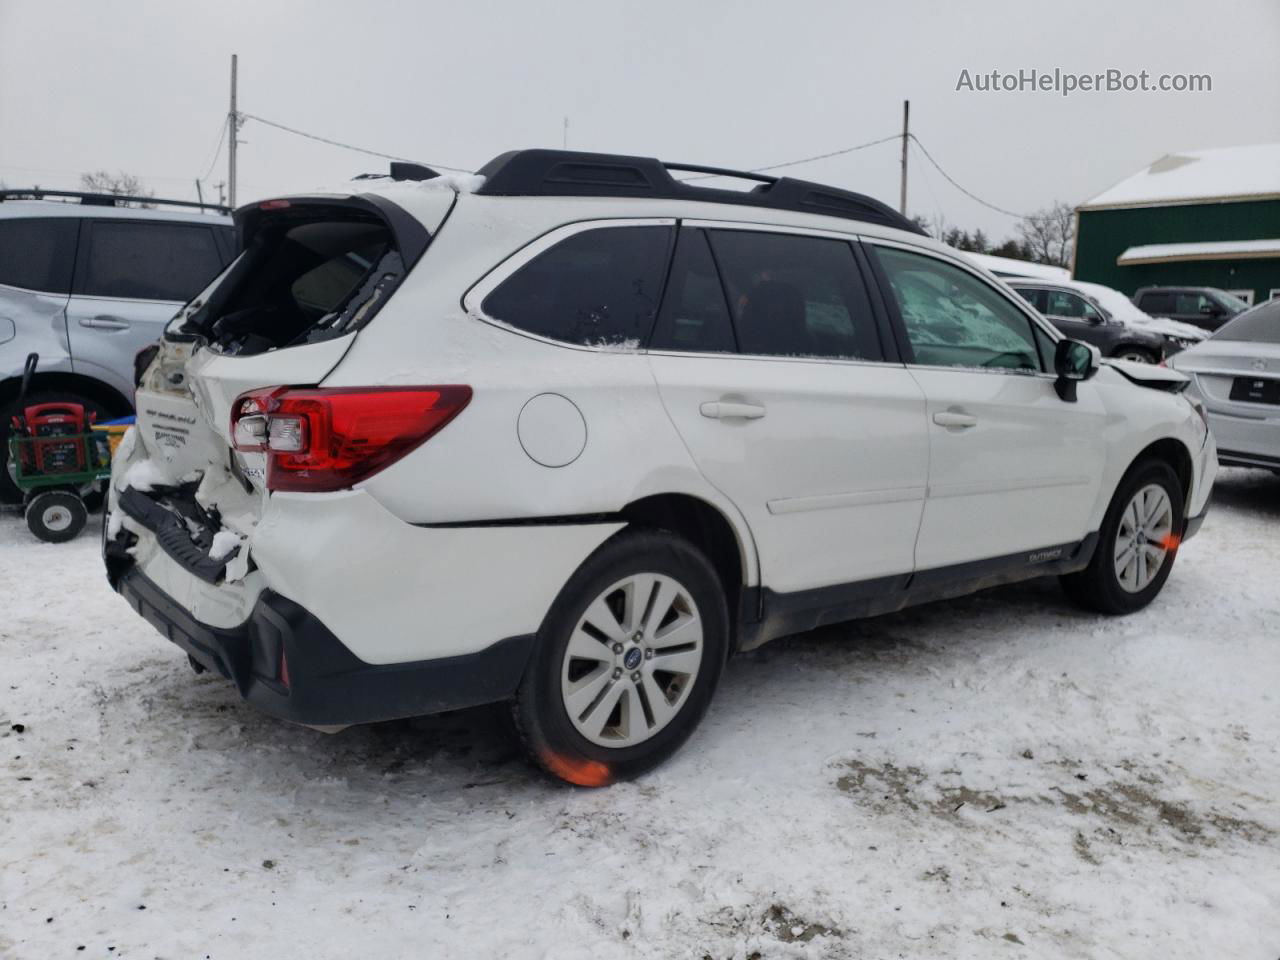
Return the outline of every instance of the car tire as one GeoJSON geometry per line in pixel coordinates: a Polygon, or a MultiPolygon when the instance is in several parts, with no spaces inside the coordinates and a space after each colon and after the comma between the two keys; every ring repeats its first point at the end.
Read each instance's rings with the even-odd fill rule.
{"type": "Polygon", "coordinates": [[[53,543],[65,542],[75,538],[85,526],[88,514],[82,499],[75,494],[64,491],[47,491],[34,495],[26,506],[25,517],[28,528],[39,539],[53,543]]]}
{"type": "Polygon", "coordinates": [[[1154,354],[1143,348],[1127,346],[1122,346],[1115,351],[1112,355],[1113,358],[1148,364],[1153,364],[1158,363],[1159,358],[1154,354]]]}
{"type": "Polygon", "coordinates": [[[16,396],[0,405],[0,504],[22,504],[24,494],[16,485],[8,473],[9,450],[8,441],[12,427],[12,418],[24,408],[39,404],[57,402],[81,404],[87,413],[96,414],[97,422],[112,418],[110,411],[97,402],[79,394],[41,390],[30,393],[20,406],[16,396]]]}
{"type": "Polygon", "coordinates": [[[555,600],[538,633],[534,651],[511,708],[516,728],[529,757],[552,775],[575,785],[595,787],[636,777],[667,759],[686,741],[708,708],[721,674],[729,645],[729,622],[724,589],[713,566],[695,546],[670,532],[631,528],[606,541],[575,572],[555,600]]]}
{"type": "Polygon", "coordinates": [[[1161,590],[1172,569],[1185,521],[1184,492],[1177,475],[1167,462],[1145,459],[1132,467],[1120,483],[1104,518],[1093,557],[1085,570],[1061,577],[1064,590],[1073,601],[1090,610],[1115,615],[1132,613],[1147,606],[1161,590]]]}

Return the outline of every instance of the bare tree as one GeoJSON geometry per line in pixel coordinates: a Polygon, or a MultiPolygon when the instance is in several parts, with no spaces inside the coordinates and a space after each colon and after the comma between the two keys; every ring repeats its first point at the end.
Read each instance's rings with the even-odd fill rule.
{"type": "Polygon", "coordinates": [[[1059,202],[1050,207],[1033,213],[1018,224],[1017,229],[1019,236],[1035,262],[1062,267],[1069,267],[1074,238],[1074,212],[1072,206],[1059,202]]]}
{"type": "MultiPolygon", "coordinates": [[[[154,192],[145,190],[139,177],[122,171],[112,174],[104,169],[90,173],[82,174],[80,179],[82,188],[88,192],[104,193],[119,196],[154,197],[154,192]]],[[[153,207],[154,204],[141,203],[136,206],[153,207]]]]}

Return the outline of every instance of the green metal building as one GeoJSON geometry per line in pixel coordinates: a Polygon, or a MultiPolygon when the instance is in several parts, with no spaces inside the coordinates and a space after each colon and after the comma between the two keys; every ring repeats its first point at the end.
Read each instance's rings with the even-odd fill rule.
{"type": "Polygon", "coordinates": [[[1166,156],[1078,207],[1073,276],[1077,279],[1104,284],[1131,295],[1137,288],[1150,285],[1187,285],[1219,287],[1255,304],[1280,295],[1280,143],[1189,152],[1166,156]]]}

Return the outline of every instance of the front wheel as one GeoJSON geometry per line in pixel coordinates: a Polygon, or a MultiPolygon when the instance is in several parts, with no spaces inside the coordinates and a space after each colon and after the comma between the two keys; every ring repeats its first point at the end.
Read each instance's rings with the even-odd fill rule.
{"type": "Polygon", "coordinates": [[[25,513],[26,522],[31,532],[40,539],[48,542],[59,543],[74,539],[84,527],[87,519],[87,511],[83,502],[78,495],[64,491],[49,491],[37,494],[29,501],[25,513]]]}
{"type": "Polygon", "coordinates": [[[1184,493],[1175,471],[1163,461],[1147,460],[1134,467],[1122,481],[1104,518],[1094,556],[1085,570],[1062,577],[1063,587],[1072,599],[1086,608],[1109,614],[1124,614],[1134,612],[1148,605],[1161,590],[1171,571],[1180,542],[1184,516],[1184,493]]]}
{"type": "Polygon", "coordinates": [[[603,544],[577,571],[559,594],[539,632],[535,652],[512,707],[516,726],[531,757],[550,773],[573,784],[595,787],[635,777],[665,760],[683,744],[704,715],[719,679],[728,647],[728,617],[724,592],[714,568],[700,551],[676,535],[658,531],[626,531],[603,544]]]}

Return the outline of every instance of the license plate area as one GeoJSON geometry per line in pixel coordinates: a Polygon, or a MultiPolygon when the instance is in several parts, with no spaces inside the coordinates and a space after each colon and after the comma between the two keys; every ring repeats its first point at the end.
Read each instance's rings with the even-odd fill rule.
{"type": "Polygon", "coordinates": [[[1235,401],[1280,405],[1280,379],[1252,377],[1235,377],[1230,394],[1230,400],[1235,401]]]}

